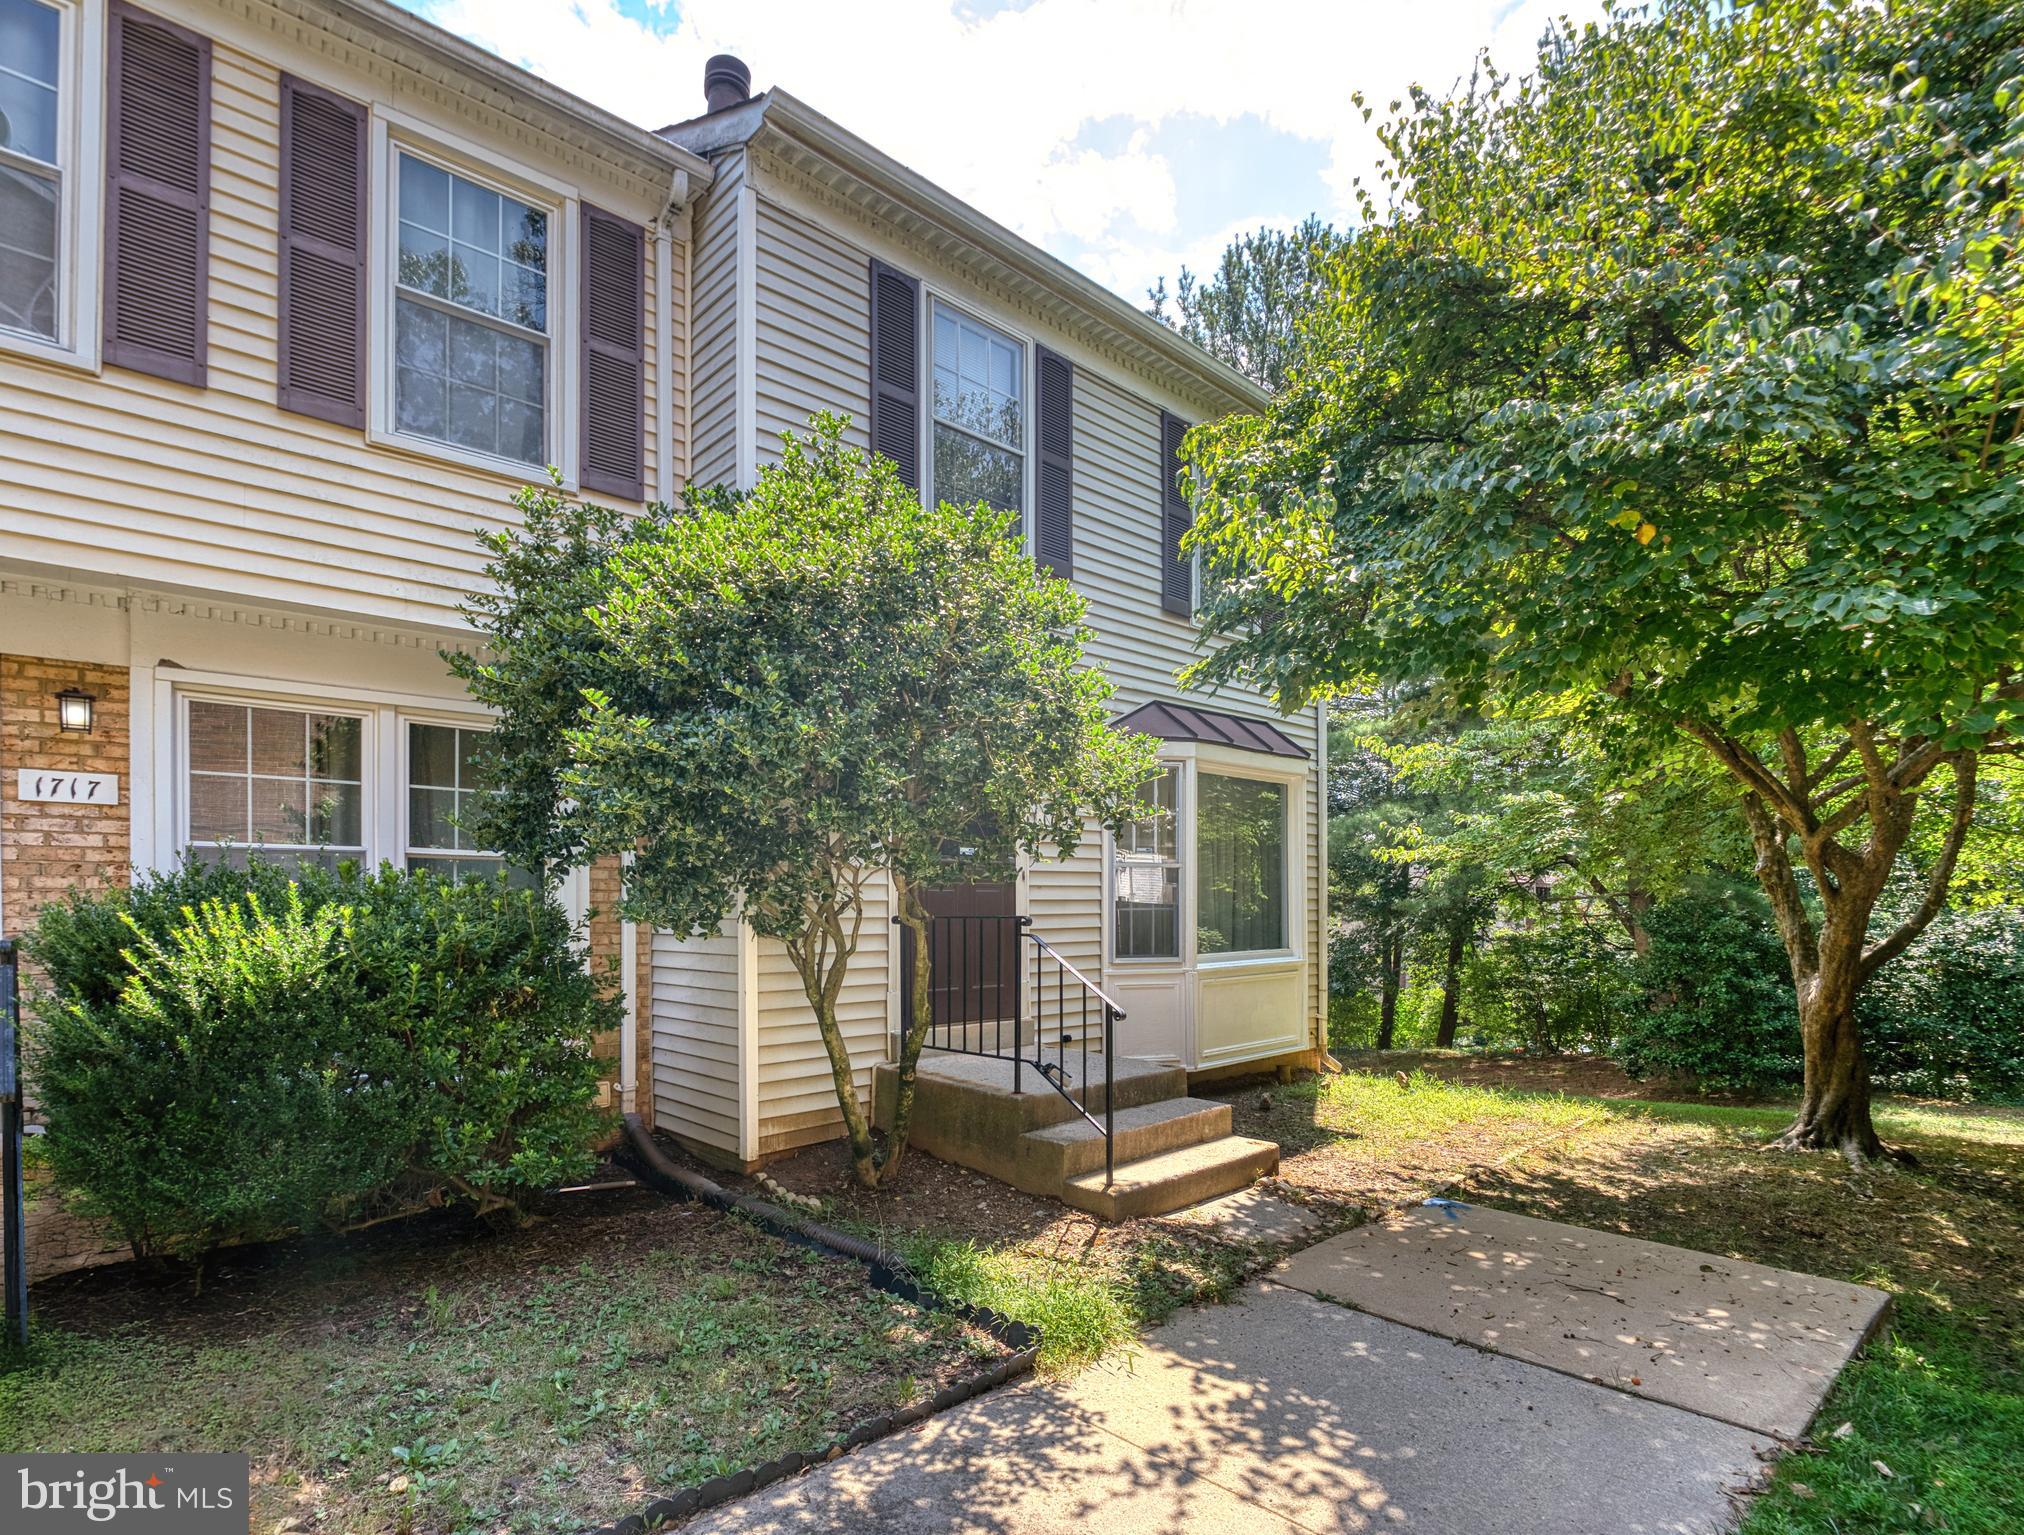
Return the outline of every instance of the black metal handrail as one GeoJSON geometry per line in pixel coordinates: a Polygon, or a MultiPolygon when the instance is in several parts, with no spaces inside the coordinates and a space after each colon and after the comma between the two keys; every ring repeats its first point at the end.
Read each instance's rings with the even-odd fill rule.
{"type": "MultiPolygon", "coordinates": [[[[929,919],[929,960],[932,1013],[927,1048],[1012,1061],[1014,1094],[1024,1092],[1024,1072],[1029,1065],[1104,1139],[1106,1186],[1114,1181],[1114,1071],[1116,1024],[1126,1017],[1122,1008],[1041,935],[1032,931],[1030,917],[995,914],[956,914],[929,919]],[[1092,1011],[1100,1023],[1100,1051],[1104,1077],[1103,1117],[1099,1120],[1089,1107],[1089,1051],[1092,1011]],[[1022,942],[1031,945],[1031,985],[1017,947],[1022,942]],[[1068,1069],[1071,1047],[1077,1054],[1079,1076],[1068,1069]]],[[[909,950],[902,956],[902,1017],[910,1023],[913,1016],[913,969],[909,950]]]]}

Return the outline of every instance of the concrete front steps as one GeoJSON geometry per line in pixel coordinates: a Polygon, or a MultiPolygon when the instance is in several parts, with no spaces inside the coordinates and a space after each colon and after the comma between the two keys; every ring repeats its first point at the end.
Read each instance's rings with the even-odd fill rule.
{"type": "MultiPolygon", "coordinates": [[[[1104,1137],[1028,1063],[1021,1074],[1023,1092],[1013,1093],[1013,1064],[997,1058],[927,1052],[919,1063],[908,1142],[942,1159],[975,1169],[1030,1193],[1047,1195],[1112,1221],[1167,1213],[1247,1186],[1279,1165],[1277,1144],[1233,1135],[1231,1105],[1189,1097],[1183,1068],[1127,1057],[1115,1061],[1115,1182],[1105,1185],[1104,1137]]],[[[1069,1055],[1070,1086],[1099,1122],[1104,1119],[1104,1062],[1094,1054],[1087,1062],[1069,1055]]],[[[890,1128],[897,1070],[881,1064],[874,1076],[874,1115],[881,1128],[890,1128]]]]}

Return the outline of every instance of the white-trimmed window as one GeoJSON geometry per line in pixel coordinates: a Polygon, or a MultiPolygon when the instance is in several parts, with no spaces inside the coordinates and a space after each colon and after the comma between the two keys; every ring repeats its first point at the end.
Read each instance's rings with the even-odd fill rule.
{"type": "Polygon", "coordinates": [[[305,860],[333,867],[340,859],[363,859],[367,849],[365,819],[365,718],[361,715],[192,698],[187,702],[185,808],[188,845],[201,856],[243,866],[253,855],[305,860]]]}
{"type": "Polygon", "coordinates": [[[476,845],[464,827],[465,813],[481,790],[477,787],[491,736],[487,729],[411,721],[406,724],[407,779],[406,866],[430,871],[453,880],[494,877],[507,867],[498,853],[476,845]]]}
{"type": "Polygon", "coordinates": [[[1025,496],[1026,420],[1025,397],[1025,349],[1023,344],[937,299],[932,302],[930,370],[932,494],[935,500],[959,504],[984,502],[1001,509],[1023,513],[1025,496]]]}
{"type": "Polygon", "coordinates": [[[97,0],[0,0],[0,346],[64,360],[91,360],[96,338],[97,197],[100,136],[97,128],[104,12],[97,0]]]}
{"type": "Polygon", "coordinates": [[[1113,839],[1113,954],[1118,961],[1180,958],[1181,866],[1178,837],[1178,768],[1168,766],[1142,788],[1141,795],[1150,813],[1119,828],[1113,839]]]}
{"type": "Polygon", "coordinates": [[[1285,783],[1200,771],[1195,776],[1196,944],[1201,956],[1279,951],[1288,948],[1288,789],[1285,783]]]}
{"type": "Polygon", "coordinates": [[[553,241],[560,229],[559,211],[400,146],[392,153],[394,262],[390,315],[393,363],[386,422],[393,433],[506,466],[538,469],[558,460],[557,351],[552,321],[553,241]]]}

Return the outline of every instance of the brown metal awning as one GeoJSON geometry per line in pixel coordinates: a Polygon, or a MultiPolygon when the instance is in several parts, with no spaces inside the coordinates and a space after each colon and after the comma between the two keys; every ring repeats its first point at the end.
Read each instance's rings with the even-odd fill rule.
{"type": "Polygon", "coordinates": [[[1206,743],[1282,757],[1304,759],[1311,755],[1270,721],[1200,708],[1171,700],[1154,700],[1126,713],[1114,722],[1118,728],[1143,733],[1164,740],[1206,743]]]}

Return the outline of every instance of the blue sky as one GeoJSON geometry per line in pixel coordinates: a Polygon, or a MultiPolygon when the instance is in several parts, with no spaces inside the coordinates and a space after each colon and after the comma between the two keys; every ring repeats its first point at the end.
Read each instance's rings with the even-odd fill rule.
{"type": "Polygon", "coordinates": [[[1359,89],[1381,110],[1414,83],[1445,89],[1464,76],[1482,47],[1505,69],[1527,69],[1537,37],[1555,15],[1595,15],[1592,0],[1422,0],[1414,6],[1371,0],[402,0],[417,12],[627,118],[653,128],[700,111],[702,62],[711,52],[737,52],[752,68],[756,90],[777,84],[1136,303],[1155,276],[1211,266],[1234,233],[1264,225],[1290,226],[1312,212],[1346,224],[1356,178],[1369,178],[1377,141],[1350,98],[1359,89]]]}

